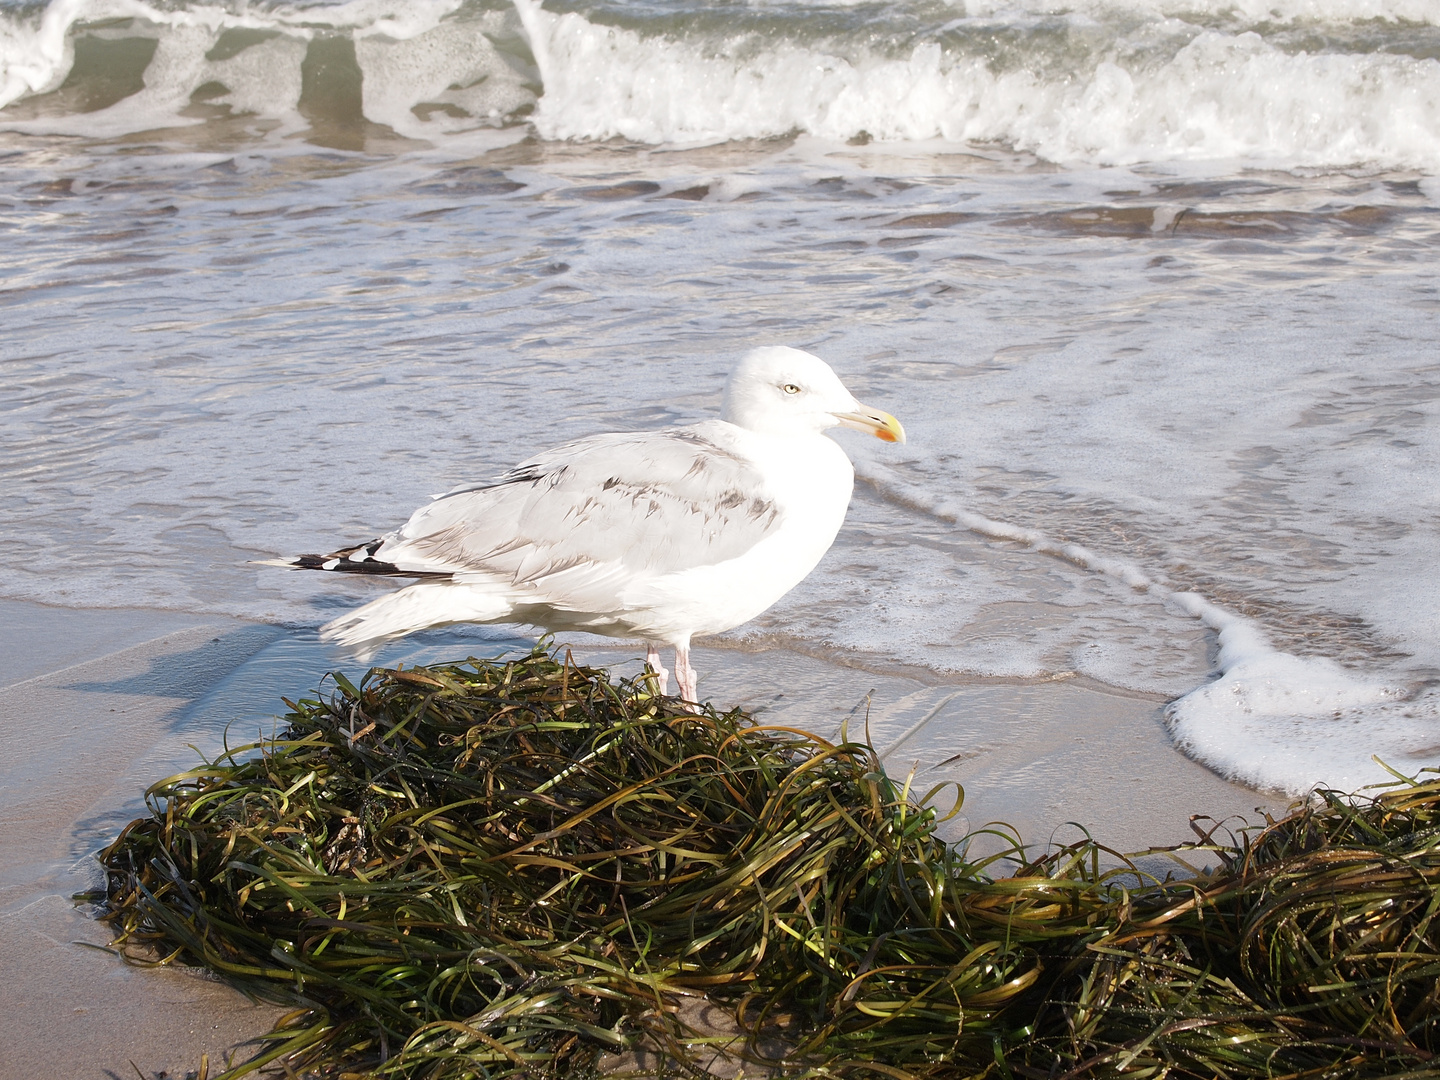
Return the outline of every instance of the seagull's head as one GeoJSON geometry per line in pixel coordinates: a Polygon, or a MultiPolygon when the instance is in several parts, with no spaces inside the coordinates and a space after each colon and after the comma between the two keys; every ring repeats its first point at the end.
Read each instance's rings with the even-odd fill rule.
{"type": "Polygon", "coordinates": [[[726,386],[722,414],[723,419],[740,427],[767,434],[790,434],[817,433],[835,426],[853,427],[889,442],[905,442],[904,430],[899,421],[888,413],[859,403],[825,362],[810,353],[781,345],[750,350],[731,374],[726,386]]]}

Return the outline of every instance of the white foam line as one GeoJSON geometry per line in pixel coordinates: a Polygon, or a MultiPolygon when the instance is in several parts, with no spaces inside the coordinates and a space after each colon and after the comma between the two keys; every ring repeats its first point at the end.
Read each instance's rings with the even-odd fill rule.
{"type": "Polygon", "coordinates": [[[1440,746],[1440,695],[1432,690],[1412,691],[1391,681],[1359,676],[1322,657],[1302,657],[1275,649],[1258,623],[1228,611],[1194,592],[1175,590],[1127,560],[1100,555],[1079,544],[1057,542],[1040,531],[990,519],[898,479],[888,470],[869,461],[857,465],[857,474],[888,499],[985,536],[1020,542],[1037,551],[1113,578],[1191,615],[1218,634],[1217,677],[1167,705],[1166,722],[1177,748],[1227,777],[1252,786],[1301,795],[1322,783],[1346,791],[1394,779],[1380,761],[1414,771],[1431,762],[1440,746]]]}
{"type": "Polygon", "coordinates": [[[996,520],[963,509],[958,503],[931,495],[895,477],[890,471],[872,462],[857,463],[857,474],[884,496],[981,535],[1023,543],[1039,553],[1055,556],[1081,568],[1101,573],[1164,602],[1172,602],[1216,632],[1221,640],[1218,664],[1221,674],[1240,660],[1264,652],[1276,652],[1257,623],[1227,611],[1193,592],[1174,590],[1132,562],[1095,553],[1083,545],[1056,541],[1041,531],[996,520]]]}
{"type": "Polygon", "coordinates": [[[1139,591],[1149,591],[1164,600],[1180,596],[1130,561],[1101,555],[1079,544],[1060,542],[1037,530],[992,519],[966,510],[958,503],[932,495],[897,478],[887,470],[872,462],[863,461],[856,464],[856,473],[884,496],[937,518],[957,524],[977,534],[1023,543],[1039,552],[1057,557],[1082,568],[1105,574],[1139,591]]]}

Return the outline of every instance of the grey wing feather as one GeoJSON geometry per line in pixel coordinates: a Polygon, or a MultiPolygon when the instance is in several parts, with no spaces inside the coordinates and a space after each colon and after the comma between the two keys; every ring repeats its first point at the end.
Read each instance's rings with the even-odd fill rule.
{"type": "Polygon", "coordinates": [[[456,489],[417,511],[402,529],[386,537],[373,556],[413,572],[448,573],[533,587],[562,574],[576,586],[596,586],[612,578],[676,571],[723,562],[743,554],[777,528],[782,517],[757,468],[707,435],[704,426],[646,433],[600,435],[568,443],[530,459],[489,483],[456,489]]]}

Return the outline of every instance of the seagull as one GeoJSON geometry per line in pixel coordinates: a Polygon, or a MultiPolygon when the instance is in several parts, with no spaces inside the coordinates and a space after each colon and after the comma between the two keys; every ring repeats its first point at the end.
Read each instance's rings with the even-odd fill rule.
{"type": "Polygon", "coordinates": [[[822,432],[837,426],[855,428],[889,442],[904,443],[904,429],[894,416],[859,403],[824,360],[795,348],[773,346],[751,350],[731,373],[725,388],[721,418],[664,430],[601,434],[574,440],[526,460],[493,480],[457,487],[417,510],[402,527],[367,543],[270,563],[295,569],[417,578],[415,583],[379,598],[321,627],[321,637],[369,657],[381,644],[427,628],[464,623],[524,623],[553,632],[582,632],[645,641],[647,664],[666,695],[669,675],[661,663],[660,646],[673,646],[680,696],[696,704],[698,676],[688,657],[692,638],[722,632],[757,617],[804,579],[829,549],[845,517],[853,487],[853,466],[842,448],[822,432]]]}

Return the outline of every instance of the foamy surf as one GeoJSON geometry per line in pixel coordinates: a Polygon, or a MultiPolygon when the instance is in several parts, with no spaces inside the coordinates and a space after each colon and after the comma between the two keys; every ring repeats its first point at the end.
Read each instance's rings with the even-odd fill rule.
{"type": "Polygon", "coordinates": [[[1113,579],[1159,604],[1178,608],[1216,633],[1218,646],[1213,678],[1168,704],[1165,721],[1178,748],[1226,778],[1255,787],[1299,797],[1320,785],[1348,792],[1393,780],[1396,772],[1412,775],[1440,753],[1440,693],[1345,669],[1327,658],[1295,655],[1275,648],[1258,622],[1235,614],[1193,592],[1178,590],[1129,560],[1102,555],[1079,543],[1057,541],[1036,529],[998,521],[966,509],[961,503],[899,480],[890,471],[867,460],[856,471],[887,499],[989,538],[1023,544],[1035,552],[1113,579]]]}
{"type": "Polygon", "coordinates": [[[535,0],[516,0],[545,83],[535,119],[537,131],[551,139],[618,137],[656,144],[766,138],[797,131],[828,139],[927,140],[1003,143],[1056,162],[1130,163],[1140,161],[1239,159],[1309,165],[1375,164],[1432,167],[1440,162],[1440,62],[1386,54],[1316,55],[1290,53],[1254,34],[1201,30],[1170,55],[1125,58],[1125,49],[1074,49],[1074,55],[1051,55],[1037,42],[1034,56],[1004,67],[985,51],[972,52],[962,24],[906,50],[880,50],[836,40],[815,44],[789,41],[759,48],[746,34],[719,41],[678,41],[592,23],[578,14],[552,15],[535,0]]]}
{"type": "Polygon", "coordinates": [[[681,2],[632,9],[599,3],[557,14],[536,0],[504,4],[467,0],[357,0],[331,5],[150,4],[140,0],[53,0],[41,10],[0,10],[0,126],[18,132],[104,137],[242,118],[255,138],[305,133],[326,145],[363,149],[369,123],[406,138],[444,144],[481,128],[520,124],[551,140],[626,140],[655,145],[684,145],[805,133],[829,140],[948,141],[1003,144],[1059,163],[1236,160],[1274,166],[1440,167],[1440,68],[1434,6],[1409,0],[1292,1],[1276,5],[1126,0],[935,7],[921,3],[830,9],[821,14],[802,2],[723,11],[681,2]]]}
{"type": "Polygon", "coordinates": [[[1177,746],[1223,775],[1251,786],[1301,795],[1319,783],[1344,792],[1393,780],[1395,773],[1413,775],[1440,755],[1440,693],[1411,689],[1351,672],[1324,658],[1295,656],[1275,649],[1257,624],[1232,614],[1194,594],[1176,593],[1171,597],[1218,634],[1217,678],[1167,706],[1167,722],[1177,746]]]}

